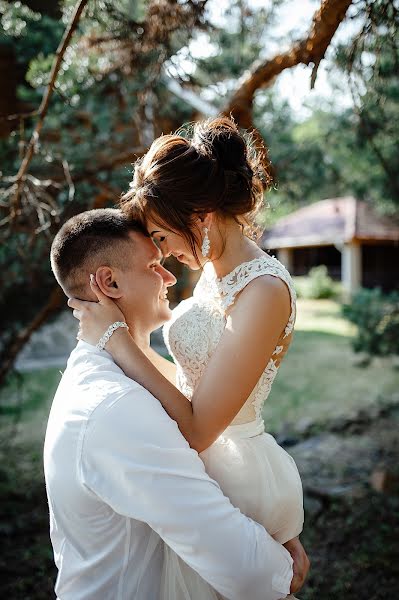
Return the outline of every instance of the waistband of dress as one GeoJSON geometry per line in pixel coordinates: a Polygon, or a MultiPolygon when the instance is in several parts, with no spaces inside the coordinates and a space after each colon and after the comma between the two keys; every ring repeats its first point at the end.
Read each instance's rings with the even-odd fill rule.
{"type": "Polygon", "coordinates": [[[222,437],[235,438],[233,437],[245,438],[249,438],[254,437],[260,435],[265,432],[264,421],[260,419],[245,423],[241,424],[231,425],[222,433],[222,437]]]}

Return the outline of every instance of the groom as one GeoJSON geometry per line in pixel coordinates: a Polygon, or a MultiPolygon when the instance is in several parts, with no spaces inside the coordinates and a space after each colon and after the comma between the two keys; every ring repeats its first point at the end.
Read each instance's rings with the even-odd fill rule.
{"type": "MultiPolygon", "coordinates": [[[[44,466],[50,515],[50,532],[58,574],[55,590],[59,600],[157,600],[160,595],[164,542],[219,593],[230,600],[276,600],[288,595],[293,574],[291,556],[285,548],[273,540],[262,527],[234,508],[215,482],[209,478],[197,453],[191,449],[177,427],[154,397],[136,382],[126,377],[106,351],[80,341],[72,352],[52,405],[47,428],[44,452],[44,466]]],[[[89,273],[96,273],[110,297],[116,299],[128,323],[143,340],[171,316],[166,296],[167,288],[176,282],[174,276],[161,266],[159,250],[145,232],[116,209],[99,209],[85,212],[69,220],[56,235],[51,250],[51,263],[55,277],[67,296],[95,301],[89,285],[89,273]]],[[[303,581],[307,569],[306,556],[299,542],[294,541],[289,549],[293,556],[298,581],[303,581]]],[[[171,363],[158,357],[157,367],[170,379],[171,363]]],[[[112,336],[121,335],[121,329],[116,329],[112,336]]]]}

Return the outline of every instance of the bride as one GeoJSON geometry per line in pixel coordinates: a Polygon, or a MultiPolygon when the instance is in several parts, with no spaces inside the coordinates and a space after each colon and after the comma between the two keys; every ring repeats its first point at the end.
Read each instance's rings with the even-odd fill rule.
{"type": "MultiPolygon", "coordinates": [[[[255,228],[254,217],[262,202],[267,175],[262,168],[260,158],[229,118],[219,118],[197,123],[188,139],[178,135],[165,135],[155,140],[146,155],[137,161],[131,188],[122,199],[122,208],[133,218],[141,220],[166,257],[172,255],[191,269],[202,269],[202,274],[191,298],[183,301],[174,309],[172,319],[164,327],[165,341],[176,365],[163,360],[152,352],[145,355],[130,335],[123,333],[109,351],[126,374],[146,387],[161,403],[170,416],[176,421],[191,447],[198,451],[210,476],[215,479],[234,505],[247,515],[262,524],[277,541],[288,546],[303,530],[303,502],[301,481],[293,459],[264,428],[262,409],[292,338],[296,312],[295,293],[290,275],[278,260],[263,252],[251,238],[255,228]]],[[[218,595],[167,547],[165,554],[162,600],[211,600],[218,595]]],[[[92,278],[92,288],[100,301],[88,311],[78,311],[81,319],[80,338],[95,344],[110,324],[124,318],[114,302],[103,295],[92,278]]],[[[81,309],[85,303],[73,300],[70,306],[81,309]]]]}

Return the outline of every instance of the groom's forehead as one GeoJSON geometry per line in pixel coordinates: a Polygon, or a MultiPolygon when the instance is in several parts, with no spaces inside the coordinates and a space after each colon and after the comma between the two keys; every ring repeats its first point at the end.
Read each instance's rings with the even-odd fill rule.
{"type": "Polygon", "coordinates": [[[160,260],[162,257],[162,253],[156,245],[151,238],[144,235],[139,232],[132,232],[130,236],[134,245],[135,245],[136,253],[144,261],[160,260]]]}

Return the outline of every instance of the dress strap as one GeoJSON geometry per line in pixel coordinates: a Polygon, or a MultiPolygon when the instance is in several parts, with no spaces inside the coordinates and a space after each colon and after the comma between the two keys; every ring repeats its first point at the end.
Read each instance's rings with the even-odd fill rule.
{"type": "Polygon", "coordinates": [[[291,300],[291,313],[284,332],[284,337],[286,337],[292,332],[296,315],[296,294],[291,276],[283,264],[273,256],[266,254],[265,255],[239,265],[230,273],[221,279],[206,277],[206,284],[203,280],[201,287],[204,292],[204,286],[206,286],[208,292],[218,299],[221,307],[225,312],[234,303],[237,294],[243,290],[248,283],[263,275],[271,275],[279,278],[284,281],[289,291],[291,300]]]}

